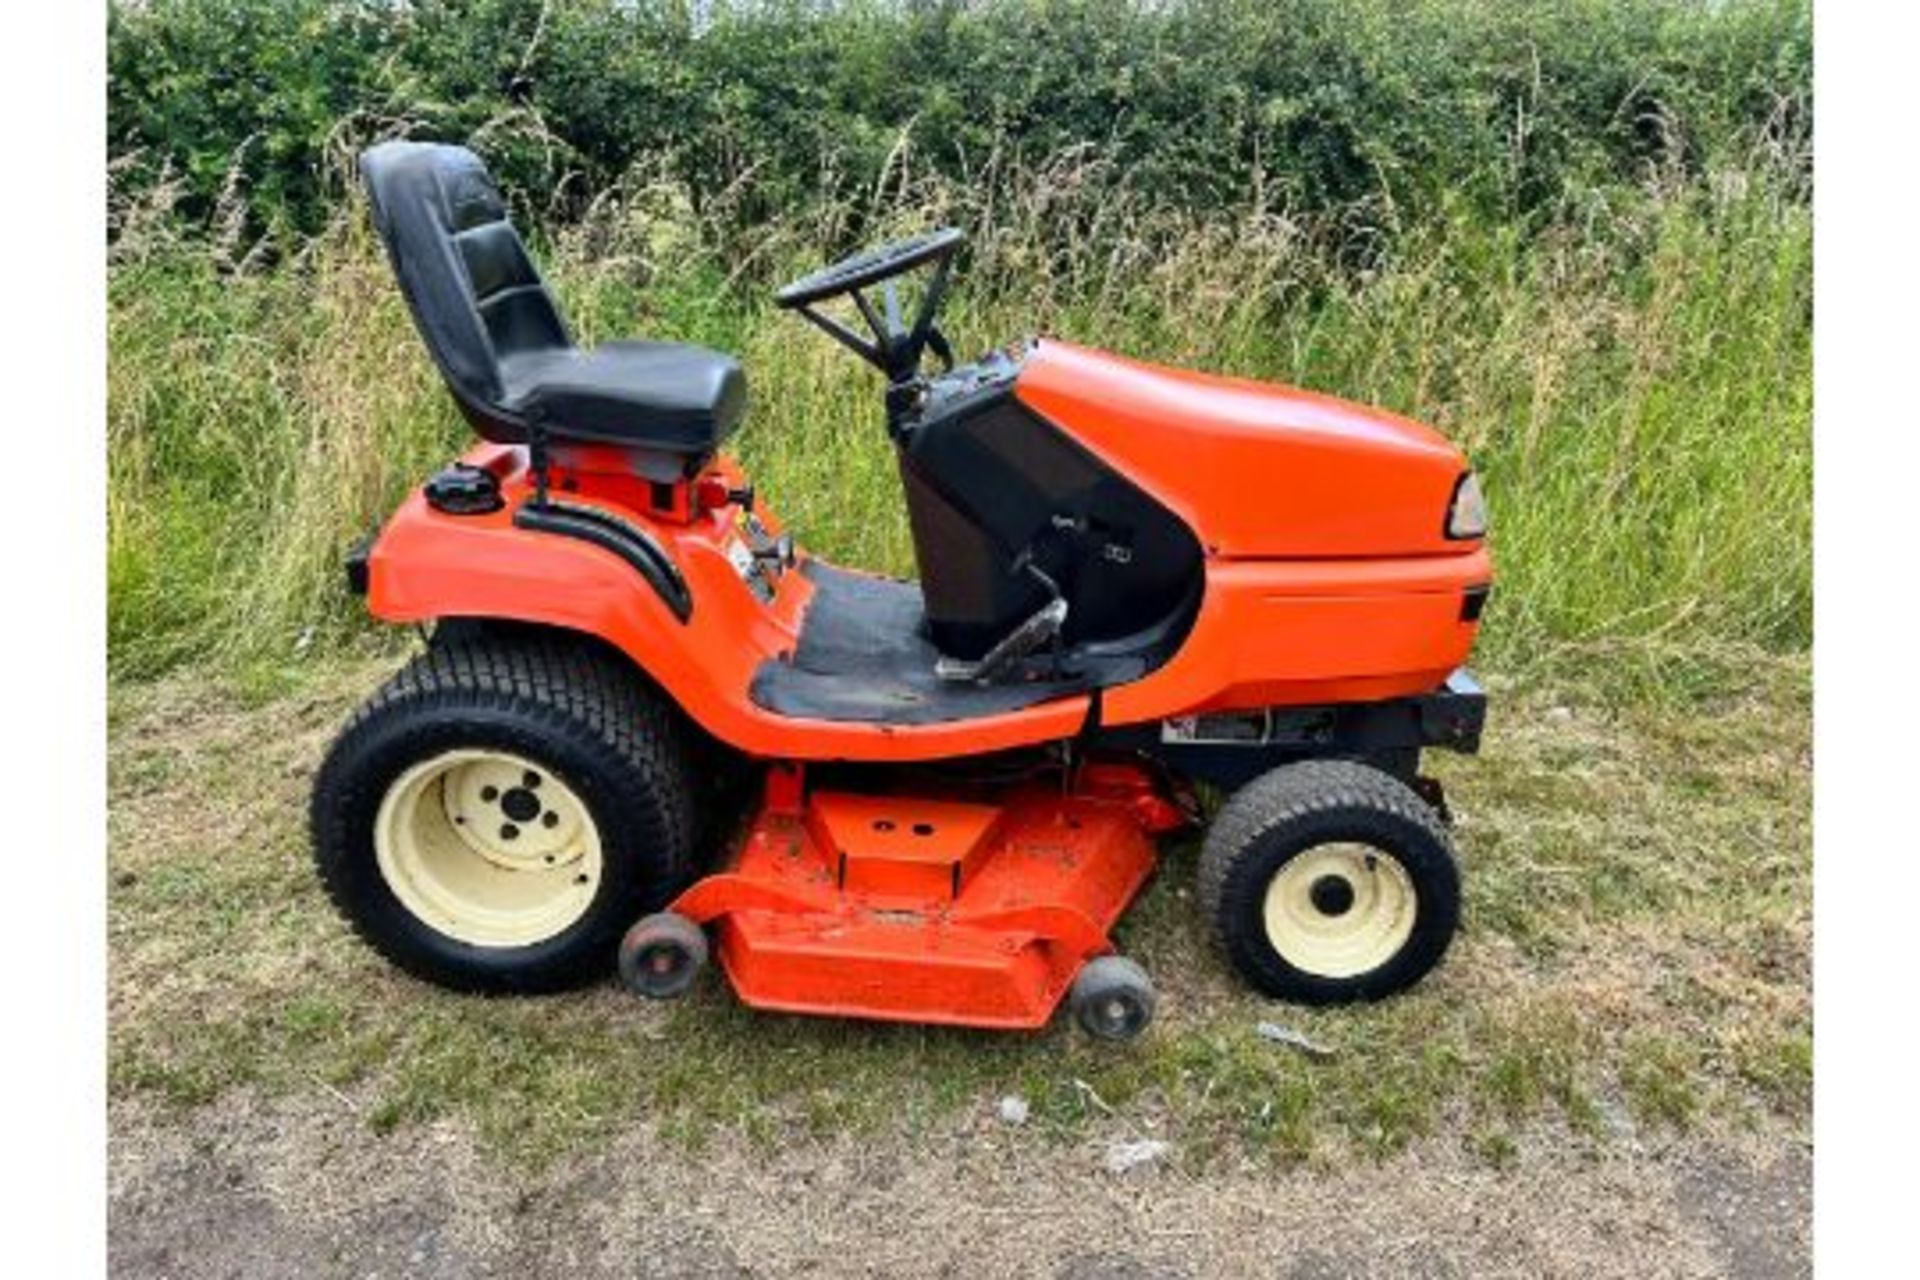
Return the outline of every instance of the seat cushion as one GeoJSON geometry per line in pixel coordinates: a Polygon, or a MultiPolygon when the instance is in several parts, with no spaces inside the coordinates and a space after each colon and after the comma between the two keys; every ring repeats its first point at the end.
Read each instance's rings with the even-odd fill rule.
{"type": "Polygon", "coordinates": [[[747,403],[744,373],[732,357],[697,346],[645,341],[623,341],[604,344],[591,350],[563,349],[501,359],[509,406],[520,415],[541,421],[554,438],[645,447],[680,453],[706,452],[717,446],[736,427],[747,403]]]}

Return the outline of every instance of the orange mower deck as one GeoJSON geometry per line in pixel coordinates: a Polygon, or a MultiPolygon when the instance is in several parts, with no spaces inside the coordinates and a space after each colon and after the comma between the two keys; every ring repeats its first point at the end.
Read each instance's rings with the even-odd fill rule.
{"type": "Polygon", "coordinates": [[[794,772],[775,772],[767,803],[744,837],[732,865],[690,887],[672,909],[697,923],[717,925],[719,960],[740,1000],[767,1010],[1030,1030],[1045,1025],[1086,960],[1113,950],[1107,934],[1157,865],[1153,834],[1182,824],[1183,816],[1136,769],[1088,765],[1072,793],[1041,783],[1024,784],[991,804],[821,790],[802,797],[794,772]]]}

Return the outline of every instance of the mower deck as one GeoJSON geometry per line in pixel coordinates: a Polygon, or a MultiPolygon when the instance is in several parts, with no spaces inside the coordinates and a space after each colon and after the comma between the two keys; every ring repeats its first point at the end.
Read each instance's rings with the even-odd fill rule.
{"type": "Polygon", "coordinates": [[[1088,766],[1075,792],[1031,782],[987,804],[821,790],[803,798],[776,772],[767,803],[743,839],[733,866],[691,886],[672,909],[700,924],[718,923],[719,959],[741,1000],[771,1010],[998,1028],[1038,1028],[1046,1023],[1087,959],[1111,951],[1107,933],[1156,866],[1152,832],[1176,825],[1182,817],[1130,769],[1088,766]]]}

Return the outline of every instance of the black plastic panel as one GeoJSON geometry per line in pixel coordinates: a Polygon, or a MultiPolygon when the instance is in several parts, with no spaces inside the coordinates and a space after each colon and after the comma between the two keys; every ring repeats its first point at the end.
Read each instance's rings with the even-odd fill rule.
{"type": "Polygon", "coordinates": [[[1184,627],[1168,627],[1169,621],[1197,604],[1203,552],[1184,522],[1011,394],[1019,360],[1003,354],[934,381],[920,414],[899,432],[900,456],[931,638],[941,651],[959,658],[977,658],[1046,602],[1049,594],[1039,578],[1017,568],[1023,556],[1057,584],[1071,607],[1063,638],[1066,648],[1098,645],[1114,656],[1131,636],[1160,647],[1151,662],[1165,659],[1164,644],[1184,639],[1184,627]]]}
{"type": "Polygon", "coordinates": [[[1100,729],[1092,740],[1092,747],[1133,752],[1155,759],[1177,775],[1231,790],[1276,767],[1308,759],[1336,758],[1365,760],[1411,782],[1416,776],[1422,750],[1436,748],[1469,754],[1478,752],[1487,714],[1486,693],[1466,668],[1459,668],[1439,688],[1423,694],[1366,703],[1276,707],[1100,729]]]}

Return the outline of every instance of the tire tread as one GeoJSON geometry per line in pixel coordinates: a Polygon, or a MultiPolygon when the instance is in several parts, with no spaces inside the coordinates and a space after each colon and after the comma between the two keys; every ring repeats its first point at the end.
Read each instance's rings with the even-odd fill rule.
{"type": "Polygon", "coordinates": [[[506,979],[468,981],[392,947],[370,929],[358,909],[339,854],[354,838],[344,827],[353,789],[357,742],[376,727],[417,707],[459,708],[509,713],[557,735],[590,737],[607,747],[639,783],[632,796],[648,800],[659,848],[675,889],[691,870],[696,827],[686,755],[675,716],[630,664],[580,638],[529,629],[460,630],[453,638],[438,634],[358,708],[347,720],[315,778],[309,824],[321,880],[334,906],[363,940],[415,976],[462,989],[550,989],[572,985],[585,976],[576,966],[522,983],[506,979]]]}
{"type": "Polygon", "coordinates": [[[1229,878],[1240,859],[1270,830],[1327,812],[1348,809],[1369,809],[1390,814],[1417,827],[1451,855],[1451,841],[1438,815],[1410,786],[1378,768],[1348,759],[1308,760],[1275,768],[1246,784],[1223,804],[1206,836],[1198,862],[1197,892],[1215,949],[1230,960],[1234,959],[1233,939],[1229,936],[1229,913],[1223,909],[1229,878]]]}

